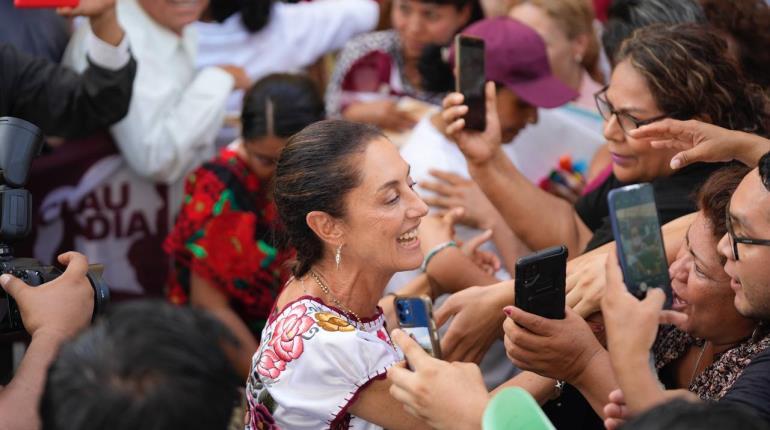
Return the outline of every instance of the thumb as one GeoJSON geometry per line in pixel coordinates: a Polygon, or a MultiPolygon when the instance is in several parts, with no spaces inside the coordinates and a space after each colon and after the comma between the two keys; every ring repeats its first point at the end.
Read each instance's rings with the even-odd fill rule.
{"type": "Polygon", "coordinates": [[[470,239],[465,243],[464,248],[471,252],[471,253],[477,250],[480,246],[486,242],[491,239],[493,233],[491,229],[489,229],[470,239]]]}
{"type": "Polygon", "coordinates": [[[0,285],[7,293],[9,295],[15,299],[20,294],[22,290],[26,288],[30,288],[28,285],[19,279],[9,274],[4,274],[0,276],[0,285]]]}
{"type": "Polygon", "coordinates": [[[698,145],[690,149],[677,153],[672,159],[670,163],[671,168],[676,170],[697,162],[708,161],[706,158],[707,153],[703,145],[698,145]]]}
{"type": "Polygon", "coordinates": [[[393,341],[402,351],[408,363],[416,370],[424,363],[425,359],[430,357],[422,348],[418,343],[401,329],[396,329],[391,332],[391,337],[393,341]]]}
{"type": "Polygon", "coordinates": [[[459,219],[462,217],[465,212],[464,208],[460,207],[455,207],[448,211],[443,217],[443,221],[451,226],[455,225],[459,219]]]}
{"type": "Polygon", "coordinates": [[[443,326],[448,320],[450,318],[459,312],[460,308],[460,303],[456,300],[453,300],[454,296],[450,296],[444,303],[435,310],[434,315],[436,326],[439,327],[443,326]],[[454,301],[458,302],[456,305],[454,301]]]}
{"type": "Polygon", "coordinates": [[[641,301],[640,306],[643,308],[652,310],[659,313],[663,308],[666,298],[665,292],[660,288],[652,288],[647,291],[646,297],[641,301]]]}

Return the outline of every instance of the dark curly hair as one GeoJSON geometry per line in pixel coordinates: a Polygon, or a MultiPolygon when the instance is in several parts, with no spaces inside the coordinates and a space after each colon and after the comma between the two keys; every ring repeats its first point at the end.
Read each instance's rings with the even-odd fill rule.
{"type": "Polygon", "coordinates": [[[725,212],[732,195],[745,176],[751,169],[743,164],[735,163],[720,169],[713,173],[699,189],[695,200],[699,209],[703,212],[708,223],[713,237],[718,240],[726,234],[727,230],[725,212]]]}
{"type": "Polygon", "coordinates": [[[344,200],[346,195],[361,183],[361,172],[352,158],[364,152],[369,142],[384,136],[380,130],[374,126],[342,120],[326,120],[312,124],[290,138],[280,157],[276,168],[274,198],[289,244],[297,250],[296,263],[292,270],[295,277],[302,277],[324,254],[324,244],[306,223],[307,214],[313,211],[322,211],[336,218],[343,218],[345,214],[344,200]]]}
{"type": "Polygon", "coordinates": [[[724,128],[746,131],[767,136],[770,122],[767,99],[761,88],[745,79],[735,63],[727,54],[727,44],[725,40],[712,32],[706,27],[693,24],[682,24],[674,26],[654,25],[638,29],[623,44],[617,54],[617,63],[627,60],[644,77],[659,108],[673,118],[684,120],[698,118],[724,128]]]}
{"type": "Polygon", "coordinates": [[[216,21],[221,23],[234,14],[240,11],[242,22],[249,32],[255,33],[261,30],[268,24],[273,4],[276,0],[211,0],[209,5],[208,14],[216,21]]]}
{"type": "Polygon", "coordinates": [[[770,86],[770,33],[770,6],[763,0],[699,0],[710,24],[730,37],[736,42],[738,58],[743,71],[747,78],[766,88],[770,86]]]}

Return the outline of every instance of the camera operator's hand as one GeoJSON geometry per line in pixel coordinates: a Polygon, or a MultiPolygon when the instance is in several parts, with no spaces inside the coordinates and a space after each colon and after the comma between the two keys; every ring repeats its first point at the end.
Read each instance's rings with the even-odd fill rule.
{"type": "Polygon", "coordinates": [[[71,337],[90,322],[93,314],[94,292],[86,275],[88,270],[88,260],[84,255],[74,252],[70,252],[59,255],[58,261],[62,264],[67,266],[65,272],[54,280],[36,287],[31,287],[19,279],[7,274],[0,276],[0,284],[5,291],[16,300],[25,328],[33,338],[42,334],[47,334],[64,339],[71,337]]]}
{"type": "Polygon", "coordinates": [[[67,17],[72,17],[81,16],[88,17],[93,32],[97,37],[114,46],[118,45],[124,37],[124,33],[117,20],[115,8],[116,0],[80,0],[79,4],[76,8],[67,7],[57,8],[57,13],[62,16],[67,17]]]}

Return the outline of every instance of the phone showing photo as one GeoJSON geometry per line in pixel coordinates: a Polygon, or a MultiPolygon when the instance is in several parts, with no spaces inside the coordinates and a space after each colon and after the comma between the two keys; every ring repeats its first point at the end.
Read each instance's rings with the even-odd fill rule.
{"type": "Polygon", "coordinates": [[[608,200],[611,221],[618,257],[622,270],[625,284],[630,292],[638,298],[643,299],[650,288],[661,288],[666,294],[665,308],[670,308],[673,300],[667,262],[657,209],[655,204],[653,187],[647,183],[628,186],[613,190],[609,193],[608,200]]]}
{"type": "Polygon", "coordinates": [[[79,0],[14,0],[14,6],[17,8],[50,8],[69,7],[74,8],[79,5],[79,0]]]}
{"type": "Polygon", "coordinates": [[[565,319],[565,312],[566,265],[568,253],[566,246],[557,246],[540,251],[518,259],[515,268],[515,306],[527,312],[549,319],[565,319]]]}
{"type": "Polygon", "coordinates": [[[420,296],[397,296],[394,303],[400,328],[417,342],[427,353],[436,358],[441,358],[441,353],[438,333],[433,316],[432,308],[432,304],[429,298],[420,296]]]}
{"type": "Polygon", "coordinates": [[[455,39],[456,66],[455,71],[455,79],[456,91],[464,95],[465,103],[469,109],[464,118],[466,128],[479,131],[483,131],[486,127],[485,90],[485,47],[484,40],[469,36],[457,35],[455,39]]]}

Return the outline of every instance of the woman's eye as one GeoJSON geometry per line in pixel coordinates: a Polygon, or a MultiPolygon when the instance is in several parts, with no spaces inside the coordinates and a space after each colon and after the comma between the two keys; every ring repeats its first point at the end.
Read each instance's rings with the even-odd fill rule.
{"type": "Polygon", "coordinates": [[[399,199],[400,198],[399,195],[397,195],[390,199],[389,199],[387,203],[390,204],[395,204],[399,199]]]}
{"type": "Polygon", "coordinates": [[[698,276],[703,278],[707,277],[707,276],[703,270],[696,264],[695,266],[694,264],[694,270],[698,276]]]}

